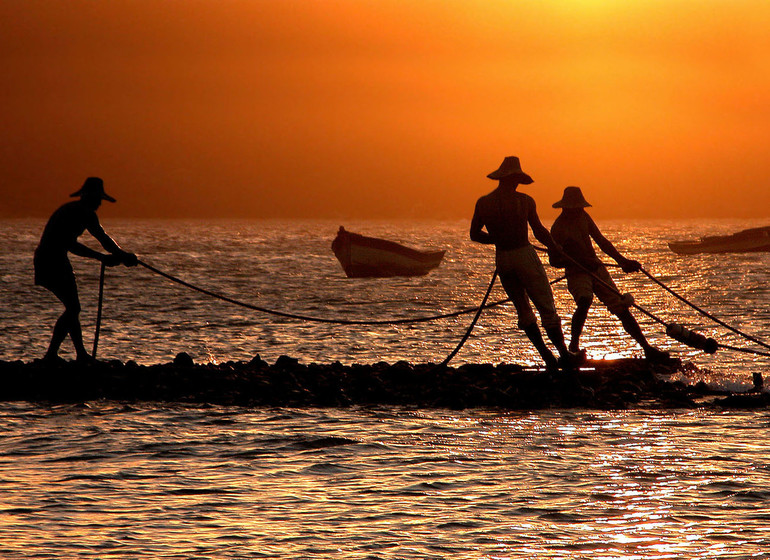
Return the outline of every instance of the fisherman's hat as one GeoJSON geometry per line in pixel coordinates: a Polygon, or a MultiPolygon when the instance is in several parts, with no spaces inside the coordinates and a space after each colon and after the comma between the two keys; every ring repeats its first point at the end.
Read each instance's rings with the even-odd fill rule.
{"type": "Polygon", "coordinates": [[[553,208],[583,208],[592,206],[585,199],[580,188],[575,186],[569,186],[564,189],[563,198],[552,205],[553,208]]]}
{"type": "Polygon", "coordinates": [[[518,176],[519,182],[521,184],[531,184],[533,181],[531,177],[522,171],[520,164],[519,158],[514,156],[509,156],[504,158],[503,162],[498,169],[487,175],[488,178],[496,180],[515,175],[518,176]]]}
{"type": "Polygon", "coordinates": [[[102,199],[111,202],[117,202],[114,198],[106,194],[104,190],[103,180],[98,177],[88,177],[81,188],[69,196],[73,197],[80,196],[80,197],[87,196],[97,196],[102,199]]]}

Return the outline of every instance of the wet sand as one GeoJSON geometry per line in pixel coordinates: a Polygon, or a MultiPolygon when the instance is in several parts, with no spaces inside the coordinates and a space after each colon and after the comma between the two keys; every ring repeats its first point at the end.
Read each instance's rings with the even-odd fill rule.
{"type": "Polygon", "coordinates": [[[516,410],[531,410],[551,408],[580,408],[610,410],[632,408],[684,408],[707,407],[757,408],[770,406],[770,395],[759,392],[734,393],[710,388],[703,382],[693,385],[666,380],[672,373],[695,370],[695,366],[675,360],[662,364],[653,364],[641,359],[589,361],[578,370],[554,374],[513,364],[482,364],[443,368],[433,364],[411,364],[406,362],[344,365],[338,362],[327,364],[303,364],[291,357],[282,356],[272,365],[257,356],[249,362],[230,362],[218,364],[195,364],[188,354],[182,352],[170,363],[145,366],[116,360],[86,364],[61,361],[53,364],[37,360],[28,363],[0,361],[0,401],[83,402],[102,399],[135,402],[172,402],[265,407],[341,407],[390,405],[457,409],[483,407],[516,410]]]}

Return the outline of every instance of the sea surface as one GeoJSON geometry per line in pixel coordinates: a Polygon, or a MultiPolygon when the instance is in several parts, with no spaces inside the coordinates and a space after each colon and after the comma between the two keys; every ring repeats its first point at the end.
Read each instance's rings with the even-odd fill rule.
{"type": "MultiPolygon", "coordinates": [[[[359,409],[262,409],[100,401],[61,405],[20,402],[0,402],[0,558],[770,558],[770,414],[765,411],[643,410],[618,411],[554,410],[525,412],[421,410],[388,407],[359,409]]],[[[466,221],[382,222],[282,221],[102,221],[107,231],[144,261],[191,284],[267,309],[325,318],[382,319],[430,316],[479,305],[495,266],[490,248],[469,242],[466,221]],[[347,279],[329,247],[339,225],[356,232],[393,239],[415,247],[447,249],[443,264],[424,278],[347,279]]],[[[357,326],[304,322],[248,310],[178,286],[140,266],[108,268],[98,357],[150,364],[169,362],[182,350],[201,363],[292,356],[305,363],[439,362],[455,348],[473,315],[417,324],[357,326]]],[[[668,250],[665,241],[731,232],[767,222],[725,220],[710,222],[599,222],[605,235],[669,287],[722,320],[764,341],[770,340],[770,253],[678,256],[668,250]]],[[[32,360],[44,354],[60,305],[50,293],[32,285],[32,255],[44,223],[40,220],[1,220],[0,225],[0,360],[32,360]]],[[[665,337],[661,324],[634,312],[652,343],[700,369],[680,379],[736,390],[749,389],[753,372],[769,373],[770,358],[733,350],[706,355],[665,337]]],[[[507,304],[484,312],[474,332],[452,363],[539,363],[538,357],[515,325],[515,311],[507,304]]],[[[764,350],[709,321],[641,275],[610,269],[622,291],[632,293],[638,304],[667,322],[677,322],[731,346],[764,350]]],[[[640,357],[642,352],[598,301],[591,310],[582,340],[591,358],[640,357]]],[[[95,261],[72,257],[80,288],[86,344],[90,348],[96,315],[99,269],[95,261]]],[[[562,280],[553,286],[567,336],[573,305],[562,280]]],[[[505,299],[498,285],[490,299],[505,299]]],[[[73,357],[68,340],[61,355],[73,357]]],[[[561,271],[547,268],[554,281],[561,271]]]]}

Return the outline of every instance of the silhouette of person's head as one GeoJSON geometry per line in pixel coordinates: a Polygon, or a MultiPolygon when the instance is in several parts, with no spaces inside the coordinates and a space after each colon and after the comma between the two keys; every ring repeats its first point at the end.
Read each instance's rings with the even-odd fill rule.
{"type": "Polygon", "coordinates": [[[100,206],[103,200],[107,200],[114,203],[116,200],[105,193],[103,181],[100,177],[88,177],[80,189],[69,196],[74,197],[79,196],[84,205],[95,210],[100,206]]]}
{"type": "Polygon", "coordinates": [[[563,213],[572,214],[576,214],[584,211],[584,208],[593,206],[587,202],[580,187],[573,186],[569,186],[564,189],[563,198],[552,205],[553,208],[561,208],[563,213]]]}
{"type": "Polygon", "coordinates": [[[530,176],[522,171],[519,158],[515,156],[509,156],[504,158],[503,162],[498,169],[487,175],[488,179],[499,180],[501,185],[509,185],[530,184],[534,181],[530,176]]]}

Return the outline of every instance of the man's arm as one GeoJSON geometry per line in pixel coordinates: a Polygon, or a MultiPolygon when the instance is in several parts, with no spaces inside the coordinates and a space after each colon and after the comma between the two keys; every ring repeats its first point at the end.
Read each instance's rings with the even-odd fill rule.
{"type": "Polygon", "coordinates": [[[81,243],[76,241],[69,249],[70,252],[78,256],[100,260],[107,256],[92,249],[81,243]]]}
{"type": "Polygon", "coordinates": [[[476,205],[470,228],[470,237],[472,241],[484,244],[494,244],[494,241],[491,235],[487,232],[483,230],[484,226],[484,219],[481,217],[482,213],[480,210],[480,200],[476,205]]]}
{"type": "Polygon", "coordinates": [[[628,259],[622,255],[616,248],[600,231],[592,218],[588,215],[589,227],[589,234],[594,240],[602,251],[615,260],[625,272],[633,272],[637,271],[641,268],[641,264],[637,261],[628,259]]]}
{"type": "Polygon", "coordinates": [[[118,245],[104,230],[98,222],[89,226],[88,229],[92,236],[97,239],[104,249],[113,254],[122,254],[124,252],[118,245]]]}
{"type": "Polygon", "coordinates": [[[137,258],[135,254],[123,250],[119,246],[104,230],[99,223],[97,218],[94,223],[90,224],[87,229],[100,243],[104,249],[108,251],[113,255],[119,257],[120,261],[127,266],[133,266],[137,264],[137,258]]]}
{"type": "Polygon", "coordinates": [[[556,243],[548,230],[541,222],[537,213],[535,200],[530,197],[527,198],[528,209],[527,218],[529,224],[536,239],[545,245],[549,249],[561,252],[561,247],[556,243]]]}

